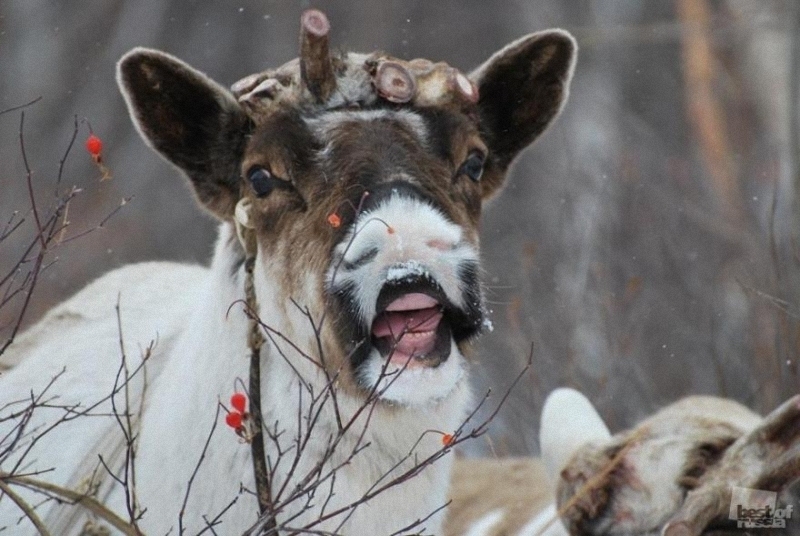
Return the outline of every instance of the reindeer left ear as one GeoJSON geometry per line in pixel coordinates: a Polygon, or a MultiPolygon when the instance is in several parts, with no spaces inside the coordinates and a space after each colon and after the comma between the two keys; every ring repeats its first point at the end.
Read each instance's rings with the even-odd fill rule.
{"type": "Polygon", "coordinates": [[[529,35],[511,43],[496,53],[469,76],[479,87],[479,107],[482,132],[490,149],[482,180],[484,198],[488,197],[501,186],[508,167],[520,151],[529,145],[545,130],[558,114],[566,100],[577,54],[577,44],[570,34],[562,30],[550,30],[529,35]]]}
{"type": "Polygon", "coordinates": [[[130,113],[144,140],[165,158],[184,172],[189,179],[200,203],[219,219],[232,219],[235,205],[239,197],[240,165],[250,121],[230,92],[177,58],[156,50],[137,48],[124,55],[118,64],[118,82],[130,113]]]}
{"type": "Polygon", "coordinates": [[[557,388],[548,395],[542,411],[540,423],[540,445],[541,455],[552,485],[559,481],[559,474],[578,450],[587,443],[605,443],[611,438],[610,431],[590,401],[579,391],[569,388],[557,388]]]}

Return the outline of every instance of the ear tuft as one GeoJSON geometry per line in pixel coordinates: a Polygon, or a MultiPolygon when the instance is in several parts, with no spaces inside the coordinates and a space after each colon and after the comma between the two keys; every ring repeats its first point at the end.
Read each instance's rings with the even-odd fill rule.
{"type": "Polygon", "coordinates": [[[490,153],[484,181],[484,196],[488,196],[499,188],[509,165],[520,151],[532,143],[552,122],[558,114],[566,101],[577,55],[577,42],[568,32],[556,29],[531,34],[511,43],[496,53],[469,76],[479,87],[479,106],[482,130],[490,149],[490,153]]]}
{"type": "Polygon", "coordinates": [[[552,484],[557,482],[559,473],[578,449],[589,442],[601,442],[609,440],[612,435],[591,402],[579,391],[569,388],[557,388],[549,394],[543,407],[540,424],[540,444],[541,454],[552,484]]]}
{"type": "Polygon", "coordinates": [[[131,116],[141,135],[148,144],[187,175],[202,205],[221,218],[231,218],[238,195],[240,166],[249,119],[230,93],[200,72],[174,57],[159,51],[143,48],[135,48],[122,57],[117,66],[117,79],[131,116]]]}

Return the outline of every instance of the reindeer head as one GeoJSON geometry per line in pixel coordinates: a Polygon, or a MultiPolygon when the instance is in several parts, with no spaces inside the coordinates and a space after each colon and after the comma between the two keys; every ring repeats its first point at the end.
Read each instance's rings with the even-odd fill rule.
{"type": "Polygon", "coordinates": [[[147,143],[186,174],[201,204],[220,220],[232,223],[237,214],[257,241],[256,289],[263,319],[340,378],[342,387],[352,393],[362,392],[402,369],[382,397],[402,403],[423,403],[446,396],[461,379],[464,352],[483,324],[483,305],[479,280],[478,227],[483,202],[497,192],[514,157],[544,131],[564,104],[575,58],[575,41],[563,30],[532,34],[505,47],[468,77],[448,65],[424,60],[403,61],[383,54],[329,53],[327,18],[311,9],[301,16],[301,57],[274,70],[246,77],[228,91],[174,57],[154,50],[134,49],[120,60],[117,77],[135,122],[147,143]]]}
{"type": "Polygon", "coordinates": [[[761,418],[735,401],[708,396],[687,397],[668,406],[631,429],[612,436],[589,401],[580,393],[571,389],[558,389],[549,396],[543,410],[540,436],[543,457],[556,487],[556,494],[563,521],[571,534],[657,534],[684,502],[689,492],[697,488],[719,467],[720,461],[731,446],[760,424],[761,418]]]}

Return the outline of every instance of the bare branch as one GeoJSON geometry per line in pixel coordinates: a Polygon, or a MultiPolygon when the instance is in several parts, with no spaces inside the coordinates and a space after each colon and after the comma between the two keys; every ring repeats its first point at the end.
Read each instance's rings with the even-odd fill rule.
{"type": "Polygon", "coordinates": [[[23,109],[31,106],[42,100],[43,96],[39,96],[32,100],[27,103],[9,108],[4,110],[0,111],[0,115],[23,109]]]}
{"type": "MultiPolygon", "coordinates": [[[[209,445],[216,428],[220,413],[221,404],[218,404],[210,432],[209,433],[197,463],[189,479],[179,513],[178,522],[179,528],[178,532],[179,536],[184,534],[183,519],[193,483],[206,456],[209,445]]],[[[213,521],[217,520],[224,511],[212,520],[213,521]]],[[[228,505],[232,506],[238,498],[228,505]]]]}

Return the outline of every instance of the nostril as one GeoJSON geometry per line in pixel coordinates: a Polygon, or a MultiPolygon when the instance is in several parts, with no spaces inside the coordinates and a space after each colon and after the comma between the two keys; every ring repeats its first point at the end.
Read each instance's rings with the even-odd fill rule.
{"type": "Polygon", "coordinates": [[[354,261],[350,262],[346,260],[343,260],[343,266],[346,270],[351,271],[356,269],[368,263],[377,257],[379,252],[377,248],[370,248],[364,252],[359,255],[354,261]]]}
{"type": "Polygon", "coordinates": [[[454,249],[457,244],[443,240],[435,239],[426,242],[426,245],[431,248],[442,251],[448,251],[454,249]]]}

